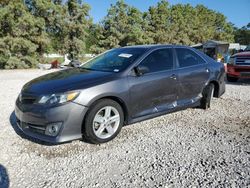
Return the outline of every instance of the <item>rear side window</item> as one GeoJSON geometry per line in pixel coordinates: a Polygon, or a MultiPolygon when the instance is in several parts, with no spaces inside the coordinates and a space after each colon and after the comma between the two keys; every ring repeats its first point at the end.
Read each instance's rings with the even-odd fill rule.
{"type": "Polygon", "coordinates": [[[176,48],[176,51],[179,64],[179,67],[186,67],[202,64],[206,63],[201,57],[191,50],[183,48],[176,48]]]}
{"type": "Polygon", "coordinates": [[[142,61],[140,65],[145,66],[148,68],[149,68],[149,72],[156,72],[173,69],[173,56],[172,49],[170,48],[165,48],[167,49],[162,49],[156,50],[154,51],[150,54],[142,61]]]}

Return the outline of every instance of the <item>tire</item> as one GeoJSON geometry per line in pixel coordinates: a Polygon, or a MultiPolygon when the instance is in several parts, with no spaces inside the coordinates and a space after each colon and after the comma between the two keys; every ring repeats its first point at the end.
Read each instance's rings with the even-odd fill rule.
{"type": "Polygon", "coordinates": [[[124,113],[122,107],[116,102],[112,100],[108,99],[101,99],[93,104],[90,108],[86,115],[86,117],[84,122],[83,135],[86,140],[91,143],[98,144],[107,142],[115,138],[119,133],[124,123],[124,113]]]}
{"type": "Polygon", "coordinates": [[[201,103],[200,106],[202,109],[206,109],[210,108],[211,101],[213,97],[214,91],[214,84],[211,84],[211,83],[205,87],[202,93],[201,103]]]}
{"type": "Polygon", "coordinates": [[[227,76],[227,81],[230,82],[237,82],[238,80],[238,78],[229,76],[228,74],[227,76]]]}

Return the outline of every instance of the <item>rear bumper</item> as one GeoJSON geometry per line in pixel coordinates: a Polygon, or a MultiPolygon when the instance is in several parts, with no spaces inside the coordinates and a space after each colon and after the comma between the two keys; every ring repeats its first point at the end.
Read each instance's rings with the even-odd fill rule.
{"type": "Polygon", "coordinates": [[[239,66],[231,65],[227,65],[227,67],[226,71],[227,75],[231,77],[242,78],[250,78],[250,66],[239,66]]]}
{"type": "Polygon", "coordinates": [[[33,105],[29,106],[22,105],[17,102],[15,109],[15,114],[17,118],[17,124],[19,128],[24,134],[29,136],[46,142],[53,143],[60,143],[82,138],[82,125],[83,119],[87,111],[87,107],[71,102],[60,106],[49,108],[38,106],[33,105]],[[57,136],[49,136],[45,134],[45,130],[47,126],[52,123],[61,123],[62,125],[57,136]]]}

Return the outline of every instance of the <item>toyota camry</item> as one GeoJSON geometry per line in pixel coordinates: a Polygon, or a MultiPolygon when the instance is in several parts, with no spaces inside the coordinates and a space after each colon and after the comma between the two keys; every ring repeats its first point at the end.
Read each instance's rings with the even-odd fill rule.
{"type": "Polygon", "coordinates": [[[76,68],[70,68],[44,75],[33,80],[24,85],[16,101],[15,113],[17,118],[18,127],[26,134],[30,136],[47,142],[58,143],[84,138],[92,143],[103,143],[111,140],[117,136],[123,126],[176,111],[192,107],[199,107],[205,109],[210,108],[210,103],[213,97],[220,97],[225,91],[225,83],[224,81],[225,73],[223,64],[216,62],[212,59],[196,49],[184,46],[166,45],[145,45],[143,46],[131,46],[113,49],[99,55],[76,68]]]}

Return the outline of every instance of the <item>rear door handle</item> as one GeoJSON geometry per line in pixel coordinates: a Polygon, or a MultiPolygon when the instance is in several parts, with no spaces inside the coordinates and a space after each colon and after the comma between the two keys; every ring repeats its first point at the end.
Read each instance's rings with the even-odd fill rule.
{"type": "Polygon", "coordinates": [[[210,72],[210,71],[207,67],[206,70],[205,68],[206,72],[210,72]]]}
{"type": "Polygon", "coordinates": [[[172,74],[170,78],[176,80],[177,78],[175,74],[173,74],[173,76],[172,74]]]}

